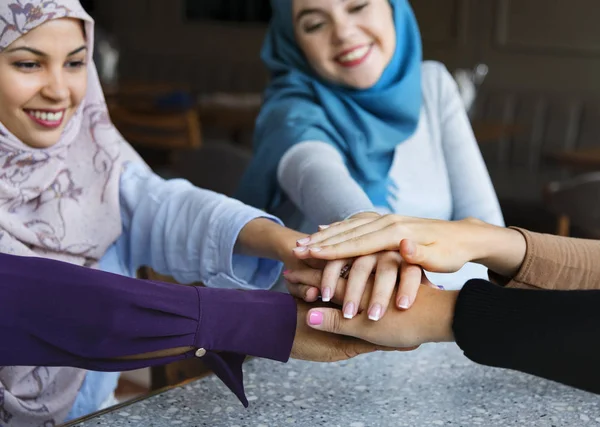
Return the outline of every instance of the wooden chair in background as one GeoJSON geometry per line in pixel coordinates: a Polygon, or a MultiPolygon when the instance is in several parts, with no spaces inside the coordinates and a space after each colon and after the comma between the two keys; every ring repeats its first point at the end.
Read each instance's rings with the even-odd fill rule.
{"type": "Polygon", "coordinates": [[[158,170],[170,167],[173,152],[180,149],[194,149],[200,147],[202,140],[200,123],[195,95],[185,86],[161,83],[127,82],[115,87],[105,88],[105,95],[109,112],[112,121],[124,137],[142,156],[150,166],[158,170]]]}
{"type": "Polygon", "coordinates": [[[190,108],[180,111],[175,110],[171,111],[152,108],[137,108],[117,103],[109,104],[109,111],[111,119],[114,124],[128,142],[137,147],[155,148],[168,150],[193,149],[201,146],[201,130],[197,112],[195,108],[190,108]]]}

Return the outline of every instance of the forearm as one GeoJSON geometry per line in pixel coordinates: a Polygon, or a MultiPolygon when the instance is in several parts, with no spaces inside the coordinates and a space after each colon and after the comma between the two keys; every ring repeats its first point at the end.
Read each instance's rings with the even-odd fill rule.
{"type": "Polygon", "coordinates": [[[600,242],[596,240],[580,239],[531,232],[523,229],[516,229],[526,241],[527,250],[523,264],[508,286],[516,286],[525,285],[541,289],[558,290],[596,290],[600,288],[600,242]]]}
{"type": "MultiPolygon", "coordinates": [[[[265,221],[275,227],[278,220],[262,211],[245,205],[238,201],[210,191],[198,188],[183,180],[165,180],[132,164],[121,177],[121,197],[123,229],[121,254],[132,275],[141,266],[149,266],[159,273],[174,277],[180,283],[194,283],[201,282],[210,287],[233,288],[254,288],[267,289],[276,281],[281,268],[280,264],[271,260],[234,255],[234,248],[242,229],[257,218],[266,217],[265,221]]],[[[259,243],[262,238],[255,238],[259,243]]]]}
{"type": "Polygon", "coordinates": [[[235,247],[235,252],[239,254],[284,261],[291,256],[296,241],[305,236],[304,234],[280,225],[266,218],[258,218],[249,222],[243,227],[238,236],[235,247]]]}
{"type": "MultiPolygon", "coordinates": [[[[430,342],[451,342],[455,340],[452,326],[453,322],[456,302],[458,297],[459,291],[437,291],[428,292],[427,298],[426,310],[423,310],[416,325],[419,334],[423,337],[421,342],[425,343],[430,342]]],[[[420,304],[417,308],[421,308],[420,304]]]]}
{"type": "Polygon", "coordinates": [[[474,280],[467,283],[459,295],[456,304],[453,327],[456,342],[470,359],[481,364],[517,370],[591,391],[600,394],[600,372],[597,368],[597,361],[600,356],[600,346],[597,340],[591,339],[590,332],[600,328],[600,312],[597,308],[600,303],[600,291],[553,291],[510,289],[497,286],[482,280],[474,280]]]}
{"type": "Polygon", "coordinates": [[[345,219],[360,212],[373,211],[374,207],[366,194],[351,176],[340,153],[334,148],[325,143],[319,142],[303,142],[290,149],[283,157],[278,168],[278,182],[285,193],[300,210],[315,224],[328,224],[345,219]]]}
{"type": "Polygon", "coordinates": [[[491,271],[512,280],[508,285],[512,287],[526,286],[551,290],[585,290],[600,289],[600,243],[596,240],[579,239],[536,233],[521,229],[496,227],[481,223],[473,226],[478,228],[469,230],[468,234],[475,237],[470,243],[473,254],[473,260],[487,266],[491,271]]]}
{"type": "Polygon", "coordinates": [[[194,356],[196,348],[204,348],[207,352],[220,351],[286,360],[291,349],[296,319],[295,301],[290,296],[271,292],[245,292],[204,288],[138,280],[46,259],[17,257],[0,254],[0,288],[2,296],[0,312],[0,331],[12,345],[0,351],[0,365],[71,366],[94,370],[116,371],[166,363],[174,359],[194,356]]]}

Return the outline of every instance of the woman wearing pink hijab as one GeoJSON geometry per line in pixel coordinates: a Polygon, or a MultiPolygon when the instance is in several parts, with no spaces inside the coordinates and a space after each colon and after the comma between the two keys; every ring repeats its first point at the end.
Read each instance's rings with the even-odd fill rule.
{"type": "MultiPolygon", "coordinates": [[[[299,234],[281,226],[279,220],[227,197],[196,188],[184,180],[165,181],[153,173],[114,128],[109,118],[97,73],[92,61],[93,22],[77,0],[0,0],[0,253],[28,257],[42,257],[133,277],[140,266],[148,266],[183,283],[202,282],[210,288],[270,289],[281,273],[280,259],[294,263],[291,250],[299,234]]],[[[47,269],[48,282],[40,282],[40,277],[23,282],[39,290],[45,284],[45,313],[61,309],[55,317],[69,316],[68,307],[77,306],[76,313],[98,301],[97,312],[114,312],[116,325],[143,339],[128,350],[130,355],[183,346],[185,357],[194,357],[194,346],[202,344],[208,352],[204,359],[220,369],[221,376],[242,399],[240,357],[210,351],[226,350],[246,330],[262,328],[263,337],[255,343],[240,342],[235,352],[286,360],[295,337],[296,305],[290,296],[189,290],[186,301],[163,300],[166,289],[154,286],[142,297],[125,292],[124,300],[115,302],[116,287],[105,294],[99,288],[87,297],[61,285],[61,278],[51,277],[52,268],[47,269]],[[187,330],[188,341],[174,341],[168,323],[148,331],[136,320],[122,316],[133,308],[141,312],[176,313],[181,323],[188,315],[188,328],[199,334],[201,322],[207,335],[196,337],[187,330]],[[162,343],[153,342],[146,333],[158,334],[157,329],[163,330],[162,343]]],[[[109,403],[119,374],[96,373],[74,368],[20,367],[0,367],[0,424],[4,426],[48,427],[95,410],[109,403]]],[[[4,306],[14,295],[5,282],[0,297],[0,328],[17,347],[32,348],[46,342],[46,351],[64,349],[60,357],[51,358],[53,366],[89,366],[64,357],[74,340],[67,332],[48,333],[53,318],[31,318],[17,307],[28,302],[20,294],[11,307],[4,306]]],[[[4,347],[0,355],[20,365],[43,359],[11,356],[12,349],[4,347]]],[[[91,335],[89,344],[102,347],[91,335]]],[[[15,261],[15,269],[30,265],[15,261]]]]}

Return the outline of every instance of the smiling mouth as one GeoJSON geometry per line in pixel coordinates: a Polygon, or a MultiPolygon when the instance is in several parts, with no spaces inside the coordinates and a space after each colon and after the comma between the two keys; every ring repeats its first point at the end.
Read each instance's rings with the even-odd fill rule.
{"type": "Polygon", "coordinates": [[[65,115],[66,109],[58,110],[41,110],[27,109],[23,111],[36,123],[46,128],[53,129],[59,127],[62,123],[65,115]]]}
{"type": "Polygon", "coordinates": [[[344,52],[336,57],[335,60],[337,63],[345,67],[353,67],[359,65],[364,62],[372,51],[373,44],[369,44],[352,49],[344,52]]]}

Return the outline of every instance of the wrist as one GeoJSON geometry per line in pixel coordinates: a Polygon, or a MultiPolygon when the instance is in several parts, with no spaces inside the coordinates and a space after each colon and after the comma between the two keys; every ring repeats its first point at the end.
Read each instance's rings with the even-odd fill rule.
{"type": "Polygon", "coordinates": [[[280,260],[287,250],[291,255],[296,240],[304,236],[303,234],[287,228],[268,218],[260,217],[262,218],[256,218],[246,224],[241,231],[236,242],[236,253],[254,256],[280,260]]]}
{"type": "Polygon", "coordinates": [[[456,222],[461,228],[457,234],[462,236],[462,248],[465,254],[464,259],[468,262],[473,262],[483,264],[489,257],[493,255],[493,240],[498,237],[495,234],[497,227],[475,218],[467,218],[456,222]]]}
{"type": "Polygon", "coordinates": [[[375,211],[363,211],[348,217],[348,219],[352,219],[371,218],[377,218],[381,216],[382,215],[375,211]]]}
{"type": "Polygon", "coordinates": [[[454,316],[455,307],[459,291],[448,291],[432,290],[431,296],[432,302],[429,306],[430,310],[428,310],[429,315],[427,320],[424,324],[424,342],[454,342],[454,336],[452,327],[454,316]]]}
{"type": "Polygon", "coordinates": [[[485,231],[480,233],[481,242],[479,244],[480,250],[477,257],[474,261],[487,267],[491,270],[505,277],[512,277],[517,273],[521,266],[525,257],[527,247],[525,237],[518,231],[513,229],[488,225],[485,231]]]}
{"type": "Polygon", "coordinates": [[[297,259],[293,254],[293,250],[296,246],[296,241],[306,237],[308,235],[286,227],[280,227],[280,229],[275,231],[272,237],[273,246],[276,259],[281,261],[287,264],[291,260],[296,263],[297,259]]]}

